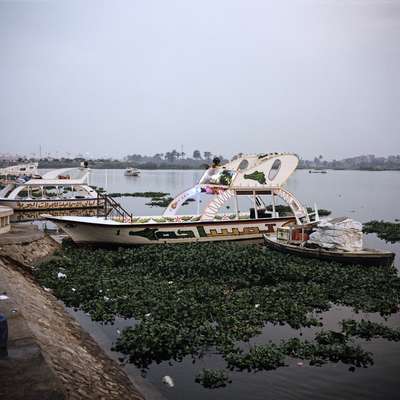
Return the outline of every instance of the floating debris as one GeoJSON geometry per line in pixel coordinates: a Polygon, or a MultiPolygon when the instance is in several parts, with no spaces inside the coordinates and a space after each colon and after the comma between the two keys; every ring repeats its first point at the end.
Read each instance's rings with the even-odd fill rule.
{"type": "Polygon", "coordinates": [[[174,387],[175,385],[173,379],[169,376],[167,375],[162,378],[162,382],[170,387],[174,387]]]}
{"type": "Polygon", "coordinates": [[[57,278],[61,279],[62,278],[66,278],[66,274],[62,273],[63,272],[58,272],[57,277],[57,278]]]}

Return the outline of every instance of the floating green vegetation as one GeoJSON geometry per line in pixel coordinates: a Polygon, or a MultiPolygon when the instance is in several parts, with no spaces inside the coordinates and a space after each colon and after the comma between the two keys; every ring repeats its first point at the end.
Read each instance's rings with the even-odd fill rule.
{"type": "Polygon", "coordinates": [[[302,341],[298,338],[293,338],[288,340],[284,340],[278,345],[271,342],[267,344],[253,346],[248,353],[244,354],[240,351],[235,353],[227,354],[225,358],[230,369],[246,370],[250,371],[267,370],[272,370],[286,365],[285,360],[289,357],[307,360],[311,366],[320,366],[328,362],[350,364],[359,367],[366,367],[373,364],[372,354],[365,351],[358,345],[354,344],[352,339],[340,332],[330,331],[320,331],[315,336],[314,341],[302,341]]]}
{"type": "MultiPolygon", "coordinates": [[[[394,267],[380,267],[346,266],[309,259],[303,259],[267,250],[260,246],[220,242],[138,247],[134,249],[107,250],[67,247],[53,258],[37,266],[35,274],[41,284],[54,290],[55,295],[68,306],[88,312],[93,320],[111,324],[116,317],[135,318],[131,326],[124,329],[114,345],[114,350],[124,354],[126,360],[145,370],[153,363],[173,360],[180,361],[188,355],[195,360],[210,352],[217,352],[226,363],[226,369],[255,371],[274,369],[288,364],[288,358],[301,358],[316,366],[329,362],[340,362],[350,364],[352,368],[372,365],[372,355],[354,343],[353,337],[366,337],[364,331],[370,331],[373,338],[377,336],[378,328],[374,325],[342,323],[342,332],[322,330],[321,314],[336,304],[352,307],[356,311],[376,313],[386,316],[399,311],[400,295],[400,280],[394,267]],[[252,347],[245,353],[242,345],[260,334],[267,323],[275,325],[287,325],[294,329],[313,327],[319,330],[311,341],[303,341],[296,337],[279,343],[269,342],[252,347]]],[[[198,376],[198,382],[213,388],[213,373],[204,372],[198,376]]],[[[379,333],[380,337],[389,338],[389,330],[379,333]]]]}
{"type": "Polygon", "coordinates": [[[214,389],[224,387],[231,382],[228,375],[225,370],[211,369],[203,369],[200,373],[196,375],[195,381],[201,384],[206,388],[214,389]]]}
{"type": "Polygon", "coordinates": [[[146,205],[153,207],[153,206],[160,207],[167,207],[173,199],[172,197],[165,197],[161,198],[155,197],[157,198],[152,198],[150,202],[146,203],[146,205]]]}
{"type": "Polygon", "coordinates": [[[363,339],[370,340],[373,338],[383,338],[392,341],[400,341],[400,330],[391,328],[379,323],[368,321],[363,319],[359,322],[352,320],[344,320],[341,322],[342,330],[346,335],[355,336],[363,339]]]}
{"type": "Polygon", "coordinates": [[[161,192],[133,192],[129,193],[109,193],[108,195],[111,197],[135,197],[154,198],[161,198],[169,195],[169,193],[161,192]]]}
{"type": "Polygon", "coordinates": [[[167,207],[169,204],[173,199],[173,198],[168,196],[169,194],[170,193],[160,192],[134,192],[130,193],[109,193],[109,196],[117,198],[118,197],[136,197],[151,198],[150,202],[146,203],[146,205],[150,206],[163,207],[167,207]]]}
{"type": "Polygon", "coordinates": [[[379,221],[374,220],[363,224],[363,233],[376,233],[379,238],[384,240],[387,242],[394,243],[400,241],[400,223],[393,223],[391,222],[379,221]]]}

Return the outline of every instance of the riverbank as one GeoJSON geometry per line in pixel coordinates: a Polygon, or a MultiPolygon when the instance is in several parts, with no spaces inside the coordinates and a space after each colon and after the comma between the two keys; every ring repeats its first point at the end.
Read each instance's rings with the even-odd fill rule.
{"type": "Polygon", "coordinates": [[[15,399],[122,399],[140,400],[144,398],[119,365],[108,357],[96,343],[65,310],[63,305],[47,289],[40,287],[31,275],[31,268],[34,263],[52,254],[59,246],[53,239],[29,226],[25,229],[20,226],[14,233],[14,237],[8,236],[0,239],[0,291],[6,298],[0,302],[0,311],[7,316],[9,329],[9,351],[8,357],[0,359],[0,369],[5,372],[0,374],[0,398],[15,399]]]}

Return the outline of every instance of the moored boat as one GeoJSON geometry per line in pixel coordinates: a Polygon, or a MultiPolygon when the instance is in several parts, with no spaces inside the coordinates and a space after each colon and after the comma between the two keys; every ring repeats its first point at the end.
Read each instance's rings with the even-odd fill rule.
{"type": "Polygon", "coordinates": [[[37,162],[33,163],[20,164],[11,166],[0,168],[0,176],[8,177],[11,176],[19,177],[20,176],[25,176],[30,177],[38,174],[37,170],[38,166],[37,162]]]}
{"type": "Polygon", "coordinates": [[[68,169],[54,170],[47,173],[42,176],[29,179],[21,179],[8,183],[0,192],[0,205],[11,207],[16,211],[51,210],[72,209],[98,208],[103,206],[104,202],[93,188],[88,185],[88,171],[83,177],[76,179],[72,179],[67,173],[75,169],[68,169]]]}
{"type": "Polygon", "coordinates": [[[118,218],[107,215],[103,217],[77,217],[67,216],[61,217],[45,216],[64,230],[77,243],[128,245],[164,243],[177,243],[228,240],[243,240],[262,239],[262,234],[275,232],[277,228],[293,222],[303,223],[319,217],[316,213],[309,214],[306,209],[294,195],[282,187],[299,163],[297,156],[287,153],[271,153],[258,155],[241,155],[225,165],[220,165],[219,160],[215,159],[212,166],[206,171],[198,183],[174,198],[161,216],[133,216],[126,212],[120,212],[118,218]],[[210,198],[204,210],[193,215],[178,215],[178,211],[184,203],[193,198],[199,203],[199,194],[210,198]],[[292,211],[292,215],[279,215],[275,208],[276,197],[287,203],[292,211]],[[239,199],[250,199],[252,207],[244,212],[239,209],[239,199]],[[220,211],[229,201],[234,202],[234,212],[226,213],[220,211]],[[271,201],[272,211],[268,211],[264,201],[265,195],[271,201]]]}
{"type": "MultiPolygon", "coordinates": [[[[285,253],[307,258],[313,258],[326,261],[333,261],[344,264],[363,265],[370,265],[391,266],[395,258],[395,254],[389,251],[364,248],[357,245],[352,248],[351,245],[347,251],[340,246],[334,247],[334,245],[330,244],[332,248],[324,248],[315,244],[312,239],[310,241],[310,236],[315,228],[318,229],[317,223],[298,226],[294,225],[288,226],[284,229],[278,228],[276,233],[268,234],[264,234],[264,242],[268,248],[285,253]]],[[[342,236],[346,236],[345,232],[342,236]]]]}

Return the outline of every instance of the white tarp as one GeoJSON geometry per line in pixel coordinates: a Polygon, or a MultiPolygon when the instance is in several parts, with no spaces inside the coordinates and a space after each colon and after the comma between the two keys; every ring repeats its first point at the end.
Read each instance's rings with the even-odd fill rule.
{"type": "Polygon", "coordinates": [[[310,235],[309,243],[312,243],[327,249],[334,249],[348,251],[360,251],[363,247],[363,243],[362,224],[349,218],[344,217],[342,218],[337,218],[329,220],[322,220],[318,225],[315,232],[310,235]]]}

